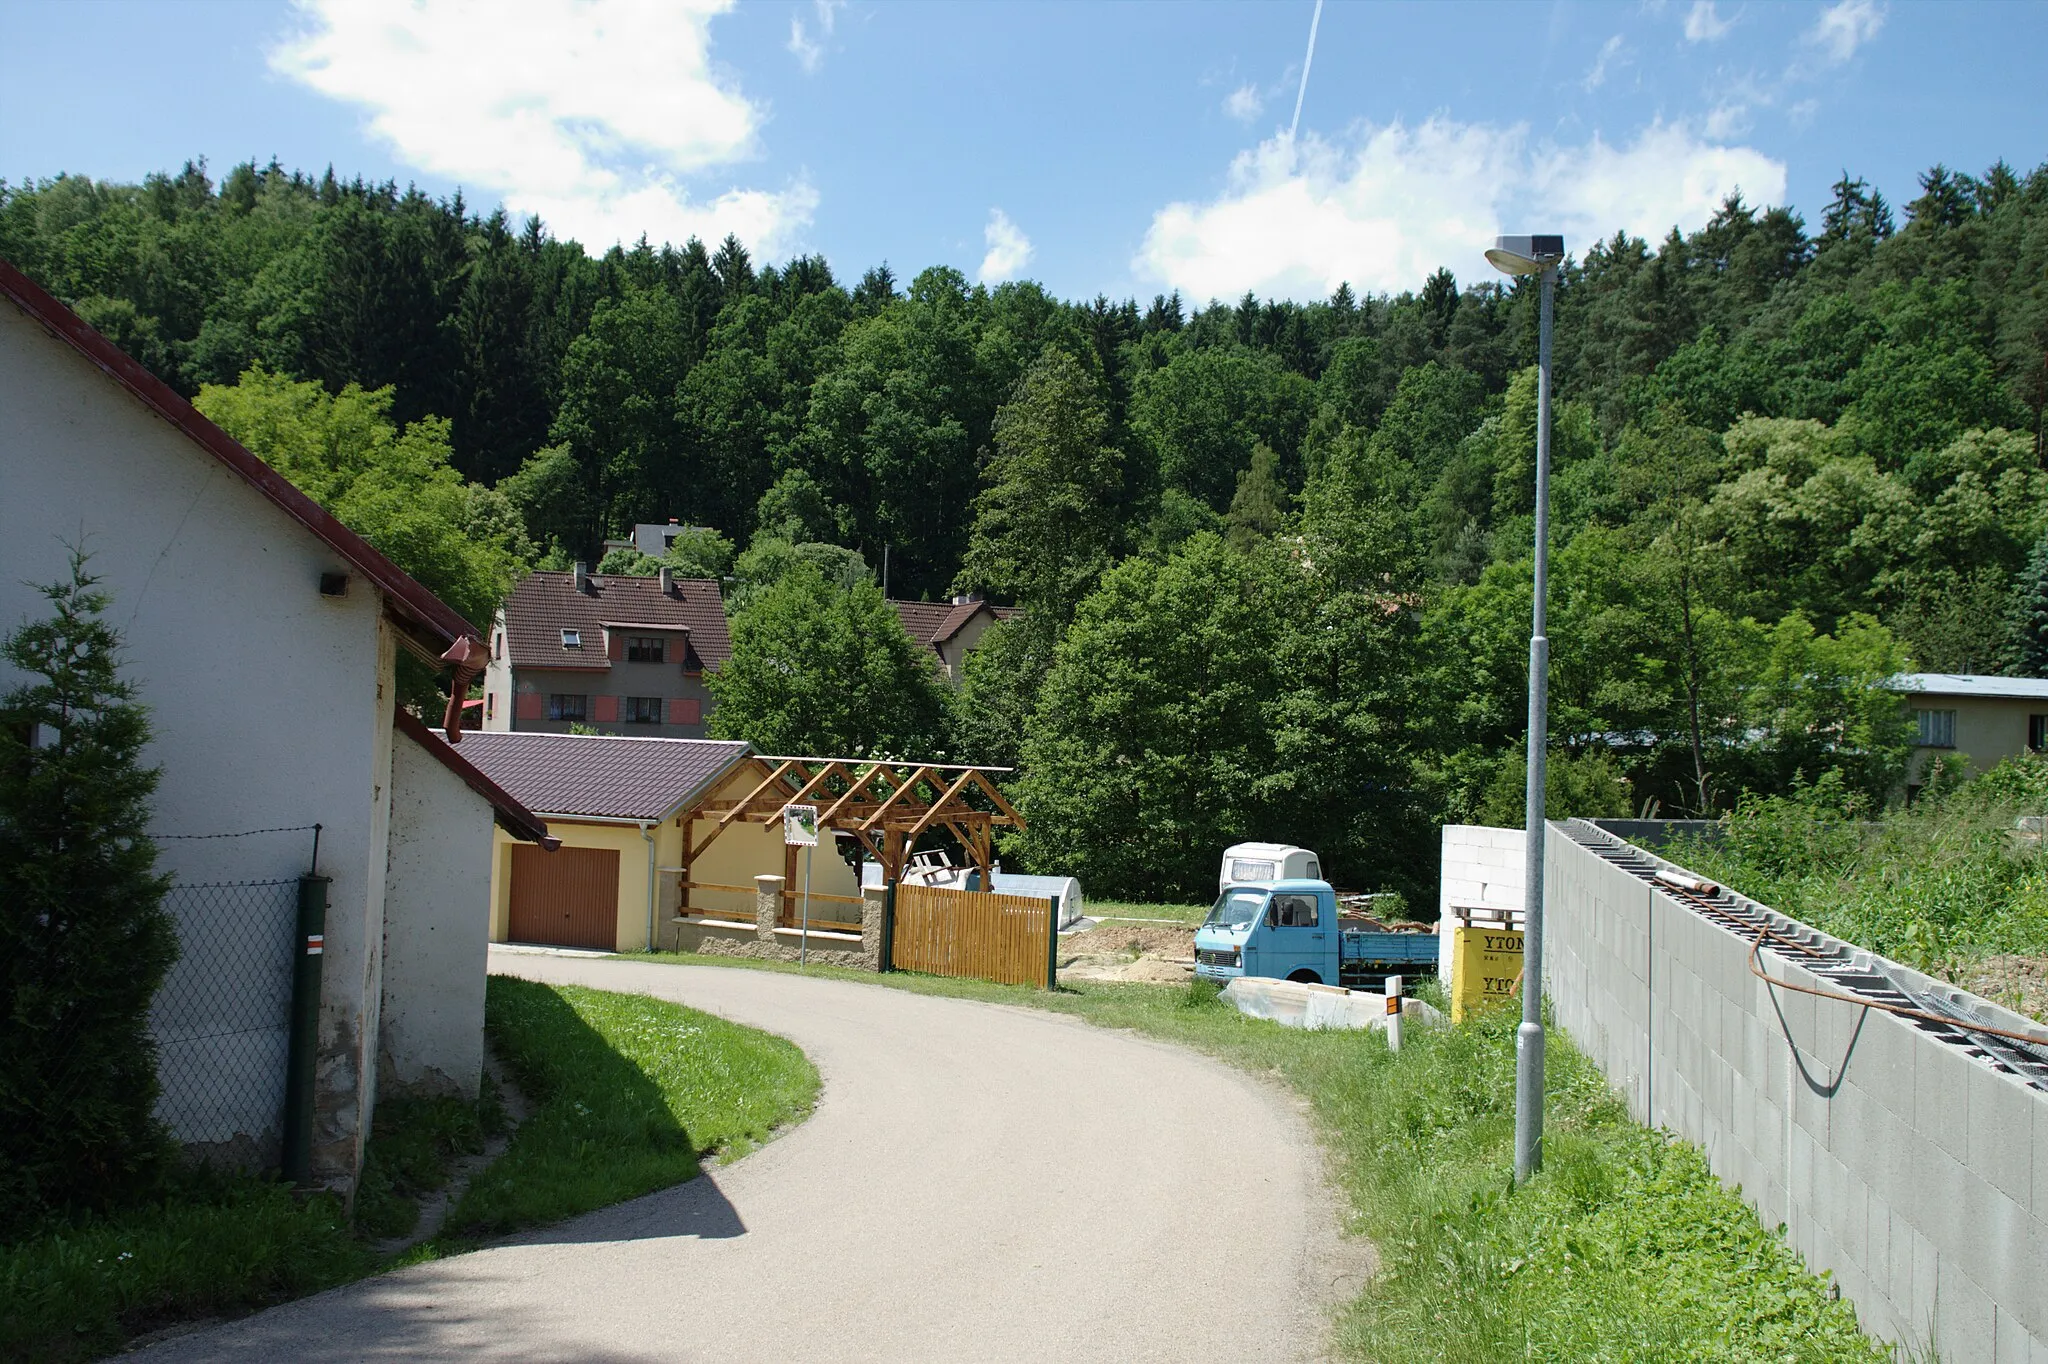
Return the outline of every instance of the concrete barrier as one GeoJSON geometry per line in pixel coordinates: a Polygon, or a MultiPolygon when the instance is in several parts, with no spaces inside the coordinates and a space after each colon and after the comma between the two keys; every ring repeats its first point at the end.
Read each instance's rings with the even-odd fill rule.
{"type": "MultiPolygon", "coordinates": [[[[1750,942],[1609,862],[1553,823],[1546,844],[1545,984],[1562,1027],[1605,1071],[1639,1121],[1669,1129],[1702,1148],[1716,1174],[1755,1207],[1764,1225],[1785,1224],[1787,1238],[1814,1269],[1830,1271],[1867,1330],[1894,1342],[1956,1361],[2048,1360],[2048,1093],[1974,1048],[1957,1045],[1883,1010],[1788,991],[1750,972],[1750,942]]],[[[1981,1023],[2024,1031],[2039,1025],[1875,957],[1893,978],[1913,990],[1944,988],[1981,1023]]],[[[1767,951],[1758,959],[1774,981],[1837,988],[1767,951]]],[[[1609,836],[1576,820],[1571,828],[1592,842],[1609,836]]]]}

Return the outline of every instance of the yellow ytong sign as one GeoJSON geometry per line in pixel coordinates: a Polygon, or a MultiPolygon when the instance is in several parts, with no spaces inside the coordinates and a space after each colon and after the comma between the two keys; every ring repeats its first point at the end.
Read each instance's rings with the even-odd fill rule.
{"type": "Polygon", "coordinates": [[[1452,978],[1450,988],[1452,1021],[1457,1022],[1478,1009],[1514,998],[1523,967],[1524,935],[1520,930],[1461,926],[1453,929],[1452,978]]]}

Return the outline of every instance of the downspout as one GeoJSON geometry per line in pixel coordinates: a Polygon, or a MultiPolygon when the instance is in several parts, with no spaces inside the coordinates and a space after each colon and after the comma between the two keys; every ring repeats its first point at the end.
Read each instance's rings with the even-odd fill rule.
{"type": "Polygon", "coordinates": [[[656,846],[647,820],[637,821],[642,837],[646,844],[647,870],[647,951],[652,952],[658,949],[656,933],[656,889],[657,883],[656,846]]]}
{"type": "Polygon", "coordinates": [[[465,635],[441,655],[441,661],[455,665],[443,727],[447,742],[451,745],[459,744],[463,705],[470,682],[488,661],[488,651],[478,638],[465,635]]]}

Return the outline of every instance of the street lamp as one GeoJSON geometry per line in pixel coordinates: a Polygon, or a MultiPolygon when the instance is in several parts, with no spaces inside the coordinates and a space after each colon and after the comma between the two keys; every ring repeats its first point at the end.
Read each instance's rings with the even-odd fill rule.
{"type": "Polygon", "coordinates": [[[1527,764],[1525,795],[1525,947],[1522,986],[1523,1019],[1517,1033],[1517,1081],[1515,1127],[1515,1178],[1524,1183],[1541,1167],[1544,1076],[1544,1034],[1541,1019],[1548,643],[1546,632],[1548,507],[1552,319],[1554,286],[1564,247],[1561,235],[1500,236],[1485,256],[1499,271],[1514,276],[1538,275],[1540,281],[1538,411],[1536,463],[1533,605],[1529,663],[1527,764]]]}

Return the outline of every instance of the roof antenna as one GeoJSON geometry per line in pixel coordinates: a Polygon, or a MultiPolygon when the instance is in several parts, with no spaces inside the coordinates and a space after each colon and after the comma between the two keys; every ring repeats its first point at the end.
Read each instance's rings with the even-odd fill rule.
{"type": "Polygon", "coordinates": [[[1293,143],[1298,127],[1315,46],[1323,0],[1317,0],[1312,18],[1311,28],[1297,100],[1289,133],[1289,143],[1293,143]]]}

